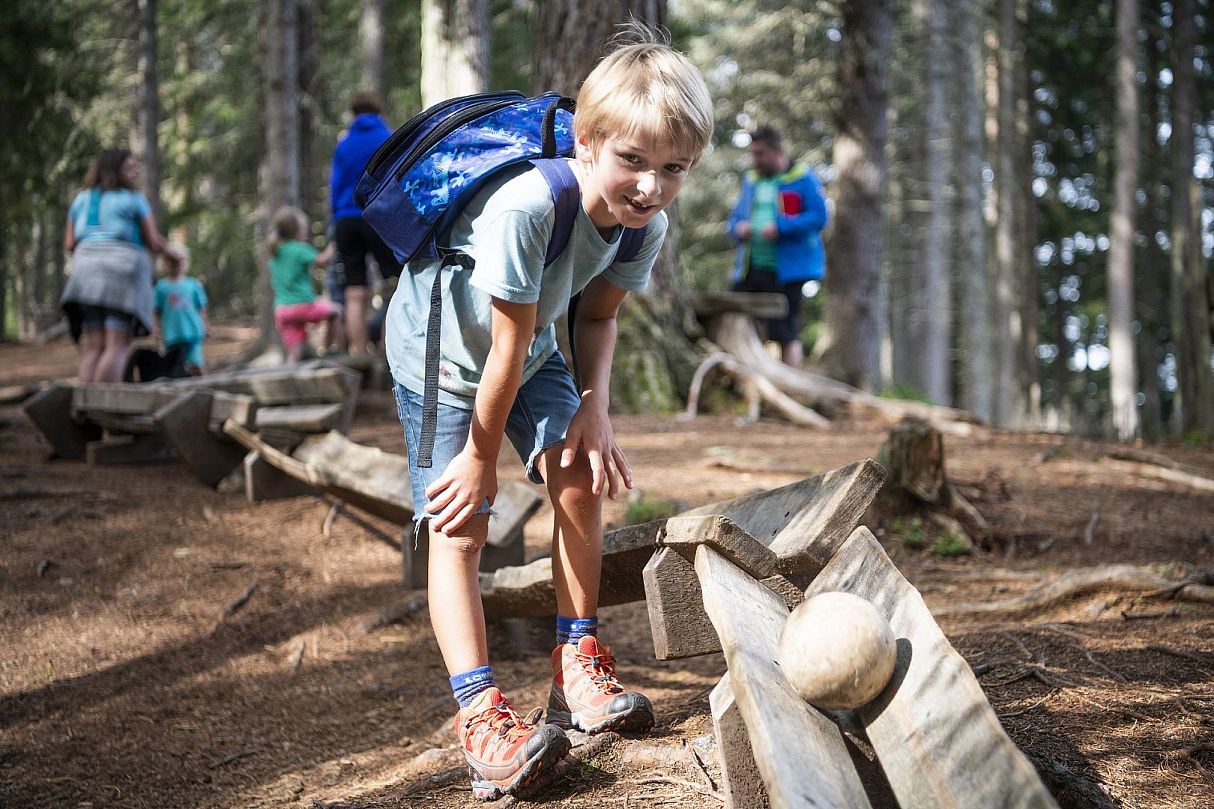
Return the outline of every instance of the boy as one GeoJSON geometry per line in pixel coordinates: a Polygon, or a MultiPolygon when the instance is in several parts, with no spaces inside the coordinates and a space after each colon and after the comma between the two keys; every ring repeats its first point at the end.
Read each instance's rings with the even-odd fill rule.
{"type": "Polygon", "coordinates": [[[567,248],[546,268],[543,261],[555,218],[552,196],[538,170],[525,166],[500,172],[468,202],[445,237],[445,247],[462,250],[477,261],[473,270],[443,270],[437,431],[431,467],[417,463],[425,369],[425,330],[437,261],[408,267],[390,303],[386,346],[408,448],[417,520],[430,520],[429,614],[459,708],[455,728],[468,762],[475,798],[489,800],[519,791],[568,751],[570,742],[556,724],[536,724],[537,711],[524,718],[502,697],[489,666],[477,568],[497,488],[496,463],[503,436],[515,445],[532,481],[546,484],[555,514],[552,566],[558,613],[548,718],[592,733],[609,730],[646,731],[654,725],[652,706],[642,694],[625,690],[616,679],[611,651],[597,639],[597,605],[602,549],[601,497],[632,486],[631,468],[616,442],[607,410],[617,311],[627,291],[644,289],[667,228],[664,213],[712,135],[712,108],[704,81],[687,59],[666,45],[649,41],[623,46],[602,60],[581,87],[574,119],[576,157],[571,159],[582,199],[567,248]],[[581,290],[573,338],[580,390],[556,345],[554,322],[581,290]],[[646,228],[644,242],[633,261],[614,262],[622,227],[646,228]]]}
{"type": "Polygon", "coordinates": [[[201,283],[188,275],[188,252],[181,246],[178,257],[165,253],[167,274],[155,283],[154,298],[155,332],[161,337],[166,354],[171,354],[176,346],[182,351],[184,368],[190,375],[199,376],[206,370],[202,346],[204,339],[209,336],[210,326],[207,313],[208,299],[201,283]]]}

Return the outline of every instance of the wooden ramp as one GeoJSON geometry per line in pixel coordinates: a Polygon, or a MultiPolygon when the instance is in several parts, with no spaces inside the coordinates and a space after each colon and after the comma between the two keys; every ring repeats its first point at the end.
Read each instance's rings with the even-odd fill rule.
{"type": "MultiPolygon", "coordinates": [[[[886,477],[883,469],[873,461],[867,460],[821,475],[808,478],[778,489],[688,511],[681,516],[720,514],[728,518],[776,552],[776,572],[818,570],[854,528],[886,477]],[[812,532],[814,539],[810,546],[804,546],[796,539],[812,532]]],[[[600,585],[600,606],[636,602],[648,596],[643,571],[660,548],[665,519],[606,532],[604,537],[603,570],[600,585]]],[[[508,567],[481,577],[481,592],[486,614],[495,617],[523,617],[555,614],[555,599],[549,560],[541,559],[522,567],[508,567]]],[[[662,550],[665,565],[683,565],[683,572],[666,578],[691,582],[692,590],[681,599],[703,613],[690,563],[675,553],[662,550]]],[[[683,648],[669,657],[682,657],[706,652],[683,648]]]]}
{"type": "MultiPolygon", "coordinates": [[[[224,424],[224,431],[247,449],[258,454],[261,460],[293,479],[307,485],[317,492],[323,492],[374,515],[406,528],[405,534],[411,539],[414,510],[407,458],[356,443],[335,431],[319,436],[307,437],[291,454],[276,448],[242,425],[231,421],[224,424]]],[[[490,520],[488,548],[482,559],[493,558],[492,549],[509,549],[521,558],[524,525],[543,503],[542,499],[530,486],[516,482],[508,482],[501,485],[494,507],[495,517],[490,520]]],[[[421,537],[417,551],[406,541],[405,553],[421,553],[421,537]]],[[[410,581],[410,586],[424,586],[424,576],[421,583],[410,581]]],[[[416,563],[417,567],[424,573],[425,564],[416,563]]]]}

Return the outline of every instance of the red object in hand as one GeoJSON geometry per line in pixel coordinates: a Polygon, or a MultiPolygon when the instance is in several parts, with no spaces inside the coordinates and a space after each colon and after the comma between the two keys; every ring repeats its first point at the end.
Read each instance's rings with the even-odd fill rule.
{"type": "Polygon", "coordinates": [[[801,195],[793,191],[784,190],[779,192],[779,212],[783,215],[791,216],[796,215],[802,212],[803,208],[801,195]]]}

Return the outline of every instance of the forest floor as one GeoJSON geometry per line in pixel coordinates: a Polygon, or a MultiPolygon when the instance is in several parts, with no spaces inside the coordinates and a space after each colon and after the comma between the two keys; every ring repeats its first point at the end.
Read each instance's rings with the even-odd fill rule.
{"type": "MultiPolygon", "coordinates": [[[[450,728],[454,705],[423,608],[401,623],[365,629],[384,610],[421,596],[402,586],[400,554],[384,540],[396,527],[368,518],[361,525],[313,496],[250,505],[241,495],[203,488],[179,464],[98,467],[52,460],[17,405],[0,406],[0,807],[460,807],[473,805],[450,728]],[[225,618],[224,609],[255,585],[245,607],[225,618]]],[[[1214,606],[1104,588],[1037,609],[940,619],[941,627],[972,667],[1012,740],[1036,763],[1064,806],[1207,807],[1214,805],[1214,606]]],[[[1070,571],[1114,563],[1143,566],[1168,579],[1214,570],[1214,494],[1145,477],[1101,455],[1112,446],[1065,437],[985,431],[945,441],[949,473],[993,527],[992,538],[977,555],[949,558],[910,545],[881,514],[870,523],[899,568],[933,607],[1013,598],[1070,571]]],[[[567,807],[720,806],[708,694],[726,668],[721,654],[683,661],[655,662],[643,603],[603,609],[603,636],[616,650],[621,679],[652,697],[659,722],[648,739],[619,739],[533,796],[539,804],[567,807]]],[[[615,425],[645,497],[695,506],[785,484],[877,454],[889,424],[847,421],[813,432],[766,419],[749,425],[723,413],[685,422],[670,416],[620,416],[615,425]]],[[[74,347],[60,340],[43,347],[0,345],[0,387],[74,375],[74,347]]],[[[545,700],[550,674],[546,651],[494,659],[499,683],[526,709],[545,700]]],[[[396,452],[405,451],[389,393],[366,391],[350,434],[355,440],[396,452]]],[[[1170,444],[1150,450],[1214,478],[1214,450],[1170,444]]],[[[222,326],[207,348],[213,362],[235,355],[250,331],[222,326]]],[[[552,525],[545,509],[527,527],[528,557],[543,555],[552,525]]],[[[501,479],[523,479],[517,462],[503,454],[501,479]]],[[[627,505],[609,503],[607,520],[620,524],[627,505]]]]}

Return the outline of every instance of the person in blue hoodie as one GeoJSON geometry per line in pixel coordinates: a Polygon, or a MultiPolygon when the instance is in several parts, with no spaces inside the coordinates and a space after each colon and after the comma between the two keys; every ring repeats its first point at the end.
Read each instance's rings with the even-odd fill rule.
{"type": "Polygon", "coordinates": [[[789,304],[787,317],[767,322],[767,338],[781,344],[783,362],[796,367],[801,366],[803,351],[799,337],[802,288],[808,280],[822,280],[825,269],[825,255],[820,235],[828,220],[826,203],[819,181],[807,167],[792,163],[785,153],[781,134],[771,126],[761,126],[751,134],[750,152],[754,169],[744,175],[740,196],[729,218],[729,234],[738,245],[733,277],[733,291],[779,293],[785,295],[789,304]]]}
{"type": "Polygon", "coordinates": [[[368,351],[368,331],[367,326],[369,289],[367,265],[368,253],[374,256],[382,275],[398,275],[402,267],[384,242],[363,219],[361,210],[354,198],[354,192],[369,159],[392,132],[381,115],[382,107],[379,97],[371,91],[359,91],[351,99],[350,110],[354,117],[348,129],[339,140],[332,159],[330,177],[330,202],[338,262],[344,274],[345,332],[350,354],[354,356],[365,356],[368,351]]]}

